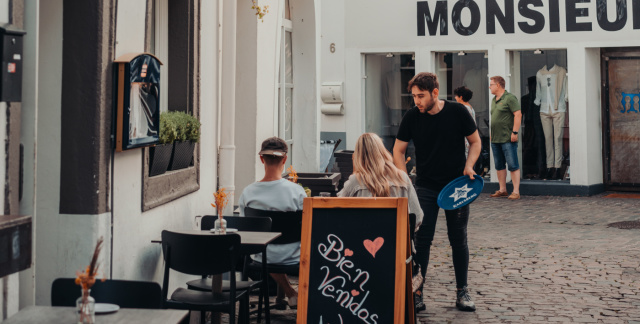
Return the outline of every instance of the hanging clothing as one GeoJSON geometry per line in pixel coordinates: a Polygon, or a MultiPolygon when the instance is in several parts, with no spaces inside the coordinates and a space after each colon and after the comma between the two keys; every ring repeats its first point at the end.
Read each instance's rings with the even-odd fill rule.
{"type": "Polygon", "coordinates": [[[546,65],[536,73],[536,97],[534,101],[535,104],[540,106],[540,113],[549,113],[566,112],[566,102],[568,102],[566,69],[555,64],[551,69],[548,70],[546,65]]]}
{"type": "Polygon", "coordinates": [[[563,156],[563,137],[565,118],[565,112],[550,113],[552,114],[540,112],[540,116],[545,139],[545,144],[547,161],[546,163],[548,168],[559,168],[562,166],[563,156]]]}

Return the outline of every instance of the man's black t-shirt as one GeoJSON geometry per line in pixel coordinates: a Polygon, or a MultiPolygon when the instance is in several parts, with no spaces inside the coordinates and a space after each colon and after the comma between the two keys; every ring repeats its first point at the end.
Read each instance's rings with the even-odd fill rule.
{"type": "Polygon", "coordinates": [[[396,139],[406,142],[413,140],[416,155],[417,175],[416,185],[439,191],[452,180],[463,175],[466,160],[465,153],[465,137],[471,135],[476,129],[475,123],[464,105],[458,103],[445,100],[443,109],[438,114],[421,113],[417,107],[413,107],[404,115],[396,139]]]}

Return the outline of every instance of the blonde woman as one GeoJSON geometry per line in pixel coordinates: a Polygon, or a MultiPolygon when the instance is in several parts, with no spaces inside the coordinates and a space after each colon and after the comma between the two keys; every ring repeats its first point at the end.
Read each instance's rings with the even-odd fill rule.
{"type": "Polygon", "coordinates": [[[393,163],[393,159],[390,153],[384,146],[380,137],[373,133],[365,133],[358,138],[353,156],[353,173],[345,183],[343,188],[338,194],[339,197],[405,197],[409,198],[409,213],[416,215],[416,229],[422,223],[423,213],[420,207],[415,190],[407,174],[398,169],[393,163]]]}
{"type": "MultiPolygon", "coordinates": [[[[392,155],[384,146],[380,137],[373,133],[365,133],[358,138],[353,156],[353,173],[345,183],[343,189],[338,193],[338,197],[408,197],[408,213],[416,215],[416,231],[420,226],[423,219],[423,212],[420,206],[416,192],[406,172],[401,171],[394,165],[392,155]]],[[[414,292],[421,286],[423,278],[416,263],[414,270],[414,292]]],[[[417,294],[422,295],[420,290],[417,294]]]]}

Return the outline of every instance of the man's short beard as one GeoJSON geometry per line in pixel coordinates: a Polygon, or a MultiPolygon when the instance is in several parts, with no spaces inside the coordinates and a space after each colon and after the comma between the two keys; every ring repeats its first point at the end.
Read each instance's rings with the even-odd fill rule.
{"type": "Polygon", "coordinates": [[[434,108],[438,101],[437,98],[433,98],[432,102],[431,103],[431,104],[426,106],[425,112],[428,112],[434,108]]]}

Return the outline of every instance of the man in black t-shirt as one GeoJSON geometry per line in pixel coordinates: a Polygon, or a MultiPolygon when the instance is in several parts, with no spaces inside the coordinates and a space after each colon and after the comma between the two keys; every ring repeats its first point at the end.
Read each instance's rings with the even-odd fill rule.
{"type": "MultiPolygon", "coordinates": [[[[405,162],[405,153],[410,140],[414,141],[417,169],[416,190],[424,215],[423,222],[416,234],[416,260],[420,264],[423,277],[426,276],[431,244],[434,236],[438,212],[437,197],[444,186],[461,175],[466,175],[473,179],[475,173],[473,167],[481,150],[481,141],[474,120],[463,105],[455,102],[438,99],[439,87],[437,76],[431,73],[421,72],[409,81],[408,90],[412,93],[416,106],[406,113],[401,123],[393,150],[394,164],[406,173],[405,162]],[[468,155],[465,159],[465,137],[470,144],[468,155]]],[[[469,258],[469,251],[467,243],[467,226],[469,215],[469,205],[457,209],[445,211],[450,244],[452,248],[452,255],[457,287],[456,307],[464,311],[475,311],[475,306],[467,291],[467,278],[469,258]]],[[[414,299],[417,312],[426,309],[420,293],[414,299]]]]}

